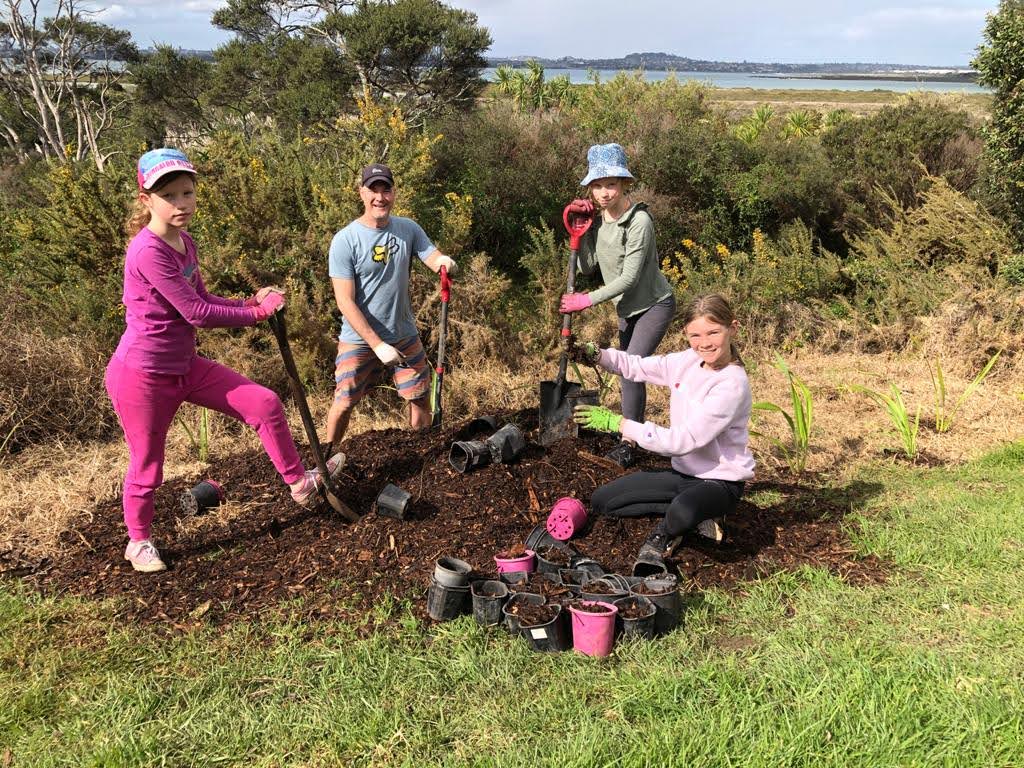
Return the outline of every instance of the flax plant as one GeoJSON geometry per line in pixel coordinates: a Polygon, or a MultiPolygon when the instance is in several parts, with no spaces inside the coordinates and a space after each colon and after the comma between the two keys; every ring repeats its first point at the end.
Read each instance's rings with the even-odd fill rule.
{"type": "Polygon", "coordinates": [[[764,400],[753,404],[753,410],[776,412],[782,414],[790,430],[790,439],[789,443],[753,430],[751,434],[768,439],[781,450],[791,471],[798,476],[804,471],[809,453],[809,442],[813,421],[813,397],[809,388],[788,366],[780,356],[776,355],[775,365],[787,378],[793,414],[788,413],[781,406],[764,400]]]}
{"type": "Polygon", "coordinates": [[[903,450],[907,458],[914,459],[918,452],[918,445],[917,441],[920,419],[920,405],[916,410],[912,420],[901,392],[895,384],[890,384],[888,394],[859,385],[850,385],[851,391],[861,392],[885,410],[893,426],[903,445],[903,450]]]}
{"type": "Polygon", "coordinates": [[[188,436],[190,443],[200,462],[204,463],[208,462],[210,449],[210,412],[208,408],[200,407],[199,412],[198,424],[194,432],[180,411],[177,418],[188,436]]]}
{"type": "Polygon", "coordinates": [[[935,430],[939,433],[945,433],[950,429],[957,413],[965,402],[981,385],[999,358],[1002,350],[999,350],[990,358],[980,372],[970,383],[951,408],[947,407],[947,392],[945,379],[940,360],[936,360],[934,370],[930,372],[935,398],[935,430]]]}

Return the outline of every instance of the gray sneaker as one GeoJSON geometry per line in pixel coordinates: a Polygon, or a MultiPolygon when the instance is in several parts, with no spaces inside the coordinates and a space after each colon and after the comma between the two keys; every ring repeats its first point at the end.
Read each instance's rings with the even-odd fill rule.
{"type": "MultiPolygon", "coordinates": [[[[308,506],[316,499],[319,490],[324,484],[318,469],[306,470],[302,485],[298,490],[290,492],[293,500],[300,505],[308,506]]],[[[325,462],[332,481],[336,478],[345,465],[346,455],[342,452],[338,452],[325,462]]]]}

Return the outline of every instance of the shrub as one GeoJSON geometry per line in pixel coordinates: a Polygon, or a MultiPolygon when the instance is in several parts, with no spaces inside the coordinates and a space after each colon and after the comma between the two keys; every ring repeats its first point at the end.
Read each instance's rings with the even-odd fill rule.
{"type": "Polygon", "coordinates": [[[3,339],[0,355],[0,452],[15,452],[28,446],[69,438],[84,440],[105,437],[115,433],[117,422],[102,382],[108,355],[92,338],[85,335],[51,337],[39,330],[9,329],[3,339]]]}
{"type": "Polygon", "coordinates": [[[822,135],[821,143],[840,183],[840,190],[844,198],[845,215],[836,223],[845,232],[861,232],[884,221],[888,207],[887,197],[893,198],[902,206],[909,206],[917,200],[920,182],[928,175],[946,178],[960,192],[968,191],[976,181],[980,149],[977,130],[966,112],[954,110],[935,100],[910,98],[898,105],[885,107],[870,117],[843,121],[822,135]]]}
{"type": "Polygon", "coordinates": [[[887,206],[883,224],[852,240],[849,260],[843,267],[843,273],[853,284],[853,303],[871,322],[890,323],[930,313],[959,289],[968,286],[979,289],[991,284],[1001,261],[1012,253],[1010,235],[1001,223],[942,179],[930,177],[926,180],[930,186],[908,207],[902,207],[895,198],[879,194],[887,206]]]}
{"type": "Polygon", "coordinates": [[[563,208],[571,200],[584,194],[579,185],[585,163],[586,143],[560,112],[543,115],[516,113],[508,103],[495,103],[444,127],[445,140],[437,149],[438,162],[433,178],[453,184],[458,192],[471,196],[474,202],[474,226],[467,245],[469,251],[487,252],[496,268],[513,273],[520,273],[519,258],[529,241],[528,226],[543,220],[550,227],[559,227],[563,208]]]}

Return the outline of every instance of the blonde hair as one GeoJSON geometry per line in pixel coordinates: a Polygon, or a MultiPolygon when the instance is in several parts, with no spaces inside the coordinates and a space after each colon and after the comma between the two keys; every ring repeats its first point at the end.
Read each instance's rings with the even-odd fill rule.
{"type": "MultiPolygon", "coordinates": [[[[124,226],[125,232],[129,241],[136,236],[149,223],[151,216],[149,209],[136,197],[132,203],[129,213],[124,226]]],[[[169,173],[162,177],[149,189],[140,189],[138,193],[150,194],[159,190],[183,174],[194,177],[193,173],[182,170],[169,173]]]]}
{"type": "MultiPolygon", "coordinates": [[[[726,298],[720,294],[706,294],[695,297],[684,308],[682,314],[682,322],[684,328],[697,319],[704,318],[714,323],[730,328],[736,321],[736,316],[731,306],[726,298]]],[[[744,365],[735,341],[730,341],[730,352],[733,358],[729,364],[744,365]]]]}

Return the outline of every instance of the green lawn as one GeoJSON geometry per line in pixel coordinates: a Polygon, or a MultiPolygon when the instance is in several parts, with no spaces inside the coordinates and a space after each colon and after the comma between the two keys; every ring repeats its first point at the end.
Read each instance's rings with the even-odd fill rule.
{"type": "Polygon", "coordinates": [[[892,576],[882,587],[854,588],[821,571],[808,569],[753,583],[740,594],[709,593],[692,598],[684,628],[660,641],[619,646],[610,660],[534,654],[503,634],[479,630],[469,617],[428,631],[407,616],[404,629],[360,639],[346,626],[276,623],[164,637],[149,629],[125,628],[103,607],[67,601],[39,600],[11,583],[0,584],[0,766],[326,766],[330,765],[617,766],[1018,766],[1024,763],[1024,513],[1024,447],[1018,444],[955,471],[873,467],[868,474],[885,489],[861,511],[857,547],[892,562],[892,576]]]}

